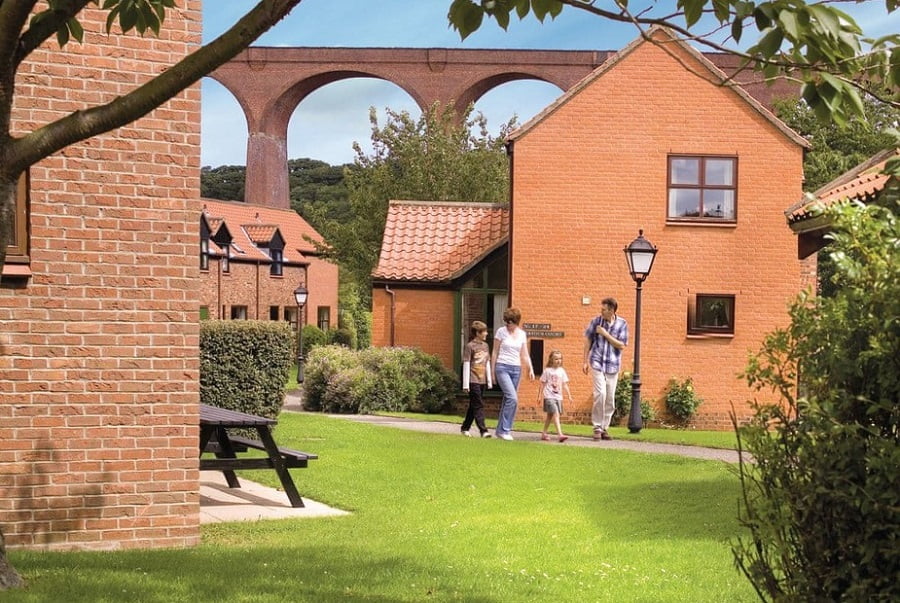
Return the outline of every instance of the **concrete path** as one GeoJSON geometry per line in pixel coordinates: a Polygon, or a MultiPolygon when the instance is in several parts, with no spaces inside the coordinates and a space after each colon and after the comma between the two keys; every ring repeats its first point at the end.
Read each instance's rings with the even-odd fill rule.
{"type": "MultiPolygon", "coordinates": [[[[513,431],[512,435],[515,441],[531,441],[542,445],[567,446],[577,446],[608,449],[628,450],[645,453],[653,453],[670,454],[706,460],[714,460],[735,463],[739,462],[737,451],[670,444],[653,443],[627,440],[627,436],[608,441],[594,441],[591,437],[571,436],[565,443],[558,443],[555,437],[548,442],[541,442],[539,433],[531,432],[513,431]]],[[[459,423],[433,422],[402,418],[371,415],[347,415],[337,414],[330,417],[409,430],[461,436],[459,423]]],[[[473,434],[478,432],[474,429],[473,434]]]]}

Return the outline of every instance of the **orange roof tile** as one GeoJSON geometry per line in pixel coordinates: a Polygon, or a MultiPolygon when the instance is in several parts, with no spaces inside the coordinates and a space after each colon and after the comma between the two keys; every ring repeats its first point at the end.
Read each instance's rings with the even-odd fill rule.
{"type": "Polygon", "coordinates": [[[396,201],[390,201],[379,262],[372,275],[377,280],[432,282],[447,282],[461,275],[479,261],[508,240],[510,215],[508,207],[496,204],[479,203],[396,201]]]}
{"type": "Polygon", "coordinates": [[[267,207],[240,202],[209,199],[200,199],[201,211],[206,213],[208,222],[213,232],[217,231],[223,222],[229,225],[229,230],[234,238],[232,242],[236,249],[233,257],[266,261],[270,259],[267,252],[257,247],[257,242],[269,242],[276,227],[285,240],[284,262],[307,262],[306,255],[315,254],[315,246],[304,237],[308,237],[314,241],[323,242],[322,237],[298,214],[294,210],[267,207]]]}
{"type": "Polygon", "coordinates": [[[258,245],[267,245],[273,238],[278,226],[270,224],[265,225],[260,224],[241,225],[246,232],[251,241],[258,245]]]}
{"type": "Polygon", "coordinates": [[[819,205],[828,206],[845,199],[856,200],[868,203],[873,200],[876,195],[882,191],[889,178],[886,174],[882,173],[887,161],[893,157],[900,155],[900,148],[889,148],[882,151],[823,186],[811,195],[812,199],[805,197],[793,205],[785,211],[789,224],[801,222],[810,218],[814,215],[812,211],[813,206],[819,205]]]}

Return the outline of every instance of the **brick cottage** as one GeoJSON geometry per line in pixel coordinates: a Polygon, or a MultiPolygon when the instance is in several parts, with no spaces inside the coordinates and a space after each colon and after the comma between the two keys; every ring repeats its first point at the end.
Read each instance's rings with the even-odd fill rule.
{"type": "MultiPolygon", "coordinates": [[[[620,313],[634,327],[635,286],[628,273],[623,249],[642,231],[660,251],[643,291],[641,369],[643,398],[661,410],[661,397],[670,378],[692,378],[703,401],[693,423],[700,428],[728,429],[732,407],[745,419],[753,393],[738,376],[767,333],[788,323],[788,303],[801,289],[814,283],[815,259],[797,260],[796,240],[784,220],[784,208],[802,195],[803,153],[808,144],[743,89],[727,84],[725,75],[704,56],[659,27],[617,53],[534,118],[510,135],[511,193],[508,233],[498,233],[459,264],[456,273],[422,270],[420,266],[441,266],[443,255],[458,252],[455,243],[425,245],[417,232],[430,231],[432,222],[453,222],[419,210],[421,224],[411,223],[410,206],[392,205],[373,288],[373,344],[417,346],[441,357],[447,366],[459,371],[460,351],[470,320],[485,320],[495,331],[507,304],[521,309],[535,367],[539,370],[551,348],[563,351],[577,404],[566,410],[565,421],[588,422],[591,402],[591,381],[580,372],[584,330],[605,296],[617,297],[620,313]]],[[[520,386],[519,417],[542,416],[527,378],[520,386]]],[[[633,340],[623,356],[623,369],[632,369],[633,340]]]]}

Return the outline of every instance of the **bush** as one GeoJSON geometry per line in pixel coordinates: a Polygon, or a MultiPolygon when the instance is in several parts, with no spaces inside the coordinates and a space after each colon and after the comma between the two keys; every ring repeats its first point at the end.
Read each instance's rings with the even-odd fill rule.
{"type": "Polygon", "coordinates": [[[316,325],[304,325],[302,329],[302,353],[305,359],[309,354],[310,350],[316,347],[328,344],[326,333],[316,325]]]}
{"type": "Polygon", "coordinates": [[[339,328],[337,329],[330,329],[327,334],[327,343],[333,345],[340,345],[351,349],[355,349],[354,333],[350,329],[344,328],[339,328]]]}
{"type": "Polygon", "coordinates": [[[200,323],[200,399],[202,403],[276,419],[282,407],[284,398],[283,390],[292,364],[292,334],[288,323],[265,321],[231,321],[207,320],[200,323]]]}
{"type": "MultiPolygon", "coordinates": [[[[612,420],[613,424],[620,425],[627,422],[630,415],[632,396],[632,374],[629,370],[620,374],[615,391],[615,408],[612,420]]],[[[641,398],[641,410],[642,422],[645,424],[656,421],[657,417],[654,407],[646,400],[641,398]]]]}
{"type": "Polygon", "coordinates": [[[664,397],[664,403],[668,414],[680,423],[686,423],[692,418],[696,411],[702,400],[695,392],[691,377],[681,381],[673,377],[669,382],[664,397]]]}
{"type": "Polygon", "coordinates": [[[764,600],[795,601],[900,601],[900,545],[900,490],[897,486],[897,468],[900,464],[900,251],[900,222],[897,218],[898,204],[895,198],[884,207],[850,205],[829,210],[834,227],[831,255],[835,269],[833,298],[800,296],[791,309],[791,325],[768,335],[759,354],[751,359],[744,377],[754,389],[777,393],[778,403],[755,402],[752,422],[738,430],[739,444],[751,454],[756,463],[742,461],[739,466],[743,495],[739,518],[749,533],[733,546],[736,562],[764,600]]]}
{"type": "Polygon", "coordinates": [[[437,358],[412,348],[371,348],[355,352],[340,346],[323,346],[312,350],[306,366],[305,395],[305,407],[309,410],[343,413],[368,413],[382,411],[437,412],[448,407],[455,395],[457,384],[455,376],[444,368],[437,358]]]}

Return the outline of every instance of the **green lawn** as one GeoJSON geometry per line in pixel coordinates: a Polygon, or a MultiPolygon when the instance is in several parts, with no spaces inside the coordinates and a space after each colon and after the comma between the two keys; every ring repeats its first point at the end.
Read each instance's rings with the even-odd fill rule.
{"type": "MultiPolygon", "coordinates": [[[[751,586],[734,568],[729,543],[740,530],[735,519],[739,489],[733,470],[723,463],[588,447],[553,446],[412,432],[313,415],[285,413],[276,431],[280,444],[320,454],[308,469],[293,471],[303,495],[353,512],[346,517],[212,525],[203,528],[203,544],[195,549],[85,553],[11,552],[11,560],[31,584],[27,590],[3,593],[3,601],[153,601],[273,601],[496,601],[755,601],[751,586]]],[[[247,472],[252,479],[275,486],[278,480],[271,471],[247,472]]]]}

